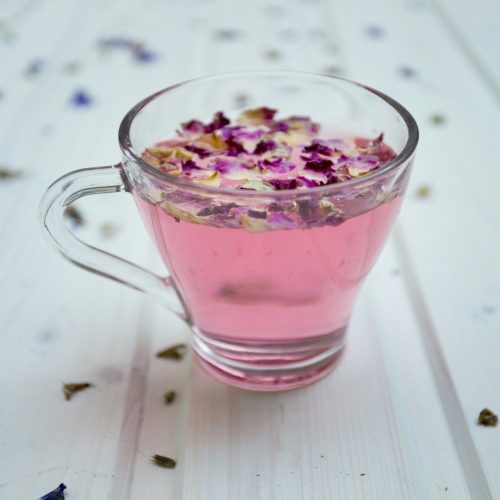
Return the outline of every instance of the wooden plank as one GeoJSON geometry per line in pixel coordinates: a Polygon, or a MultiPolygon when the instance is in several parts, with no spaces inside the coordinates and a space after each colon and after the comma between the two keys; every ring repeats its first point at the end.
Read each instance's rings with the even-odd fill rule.
{"type": "Polygon", "coordinates": [[[428,316],[436,346],[446,363],[464,415],[459,428],[469,427],[457,444],[467,479],[477,498],[491,498],[500,495],[500,484],[498,475],[500,435],[476,425],[477,415],[484,406],[500,409],[500,398],[495,381],[499,377],[497,355],[499,348],[498,284],[500,270],[495,261],[495,249],[500,247],[498,228],[500,217],[495,200],[500,174],[496,166],[496,140],[500,118],[495,98],[459,46],[449,35],[434,11],[423,4],[417,10],[407,3],[389,1],[383,12],[369,2],[357,1],[332,5],[329,15],[334,19],[341,19],[335,32],[344,43],[351,76],[387,91],[408,106],[421,125],[422,139],[417,159],[412,190],[418,185],[430,184],[431,194],[427,200],[412,196],[407,201],[401,224],[401,255],[415,271],[409,282],[414,301],[418,298],[418,315],[428,316]],[[384,35],[376,38],[367,36],[369,26],[378,26],[384,35]],[[445,123],[439,126],[432,123],[432,116],[442,116],[445,123]],[[471,456],[470,439],[477,449],[477,461],[471,456]],[[472,469],[467,466],[471,457],[475,463],[472,469]],[[410,67],[411,77],[401,69],[410,67]]]}
{"type": "MultiPolygon", "coordinates": [[[[45,2],[15,23],[19,41],[3,50],[10,53],[11,71],[3,78],[0,123],[2,151],[0,162],[24,168],[23,178],[0,185],[1,226],[8,245],[2,245],[0,301],[0,375],[2,382],[2,402],[0,406],[1,450],[5,459],[0,470],[0,498],[35,498],[65,481],[73,498],[110,498],[123,487],[130,487],[129,464],[142,457],[146,464],[150,450],[143,451],[135,449],[141,426],[128,424],[144,412],[142,394],[138,394],[138,380],[150,387],[142,375],[152,361],[148,304],[135,292],[82,272],[64,261],[43,241],[36,217],[37,205],[43,191],[54,178],[71,169],[118,161],[117,128],[122,115],[135,101],[164,85],[189,77],[182,50],[167,52],[185,26],[180,23],[165,30],[163,19],[173,13],[171,4],[161,7],[161,15],[140,16],[142,5],[120,7],[120,2],[90,2],[84,6],[76,2],[45,2]],[[169,62],[167,75],[164,65],[139,65],[126,53],[101,54],[96,45],[100,37],[128,35],[146,43],[169,62]],[[97,386],[67,402],[62,397],[61,382],[92,380],[97,386]],[[32,81],[24,80],[21,70],[36,56],[45,61],[45,69],[32,81]],[[73,91],[83,89],[93,98],[91,107],[78,109],[68,104],[73,91]],[[67,61],[78,61],[79,71],[68,74],[61,69],[67,61]],[[138,17],[147,24],[136,30],[138,17]]],[[[83,239],[147,265],[154,251],[129,196],[95,197],[79,205],[87,223],[79,232],[83,239]],[[118,234],[106,240],[101,231],[102,223],[113,223],[118,234]]],[[[149,464],[166,486],[170,478],[149,464]]],[[[182,5],[175,15],[185,19],[182,5]]],[[[170,339],[162,328],[165,343],[170,339]]]]}
{"type": "MultiPolygon", "coordinates": [[[[419,337],[419,330],[401,277],[393,277],[393,271],[399,265],[392,246],[372,278],[354,319],[349,348],[343,363],[331,377],[308,389],[281,394],[253,394],[226,387],[210,379],[195,364],[190,385],[182,389],[187,392],[184,427],[185,439],[181,458],[183,482],[175,484],[174,498],[378,498],[444,498],[449,494],[457,498],[470,498],[467,489],[423,346],[419,337]]],[[[264,15],[269,7],[263,2],[255,2],[250,6],[233,9],[227,3],[220,2],[211,7],[221,15],[205,25],[205,72],[227,70],[240,67],[284,67],[283,60],[310,70],[319,70],[321,65],[341,61],[341,56],[324,39],[312,37],[307,47],[285,49],[279,41],[280,31],[264,15]],[[271,63],[264,57],[265,49],[277,46],[284,52],[278,61],[271,63]],[[219,37],[220,32],[229,27],[239,33],[231,43],[219,37]],[[248,26],[260,26],[258,40],[248,34],[248,26]]],[[[282,30],[293,29],[300,40],[309,40],[307,26],[317,26],[321,21],[315,6],[304,4],[289,4],[280,15],[282,30]],[[304,29],[298,19],[308,19],[304,29]]],[[[143,429],[142,442],[152,442],[158,434],[155,428],[143,429]]],[[[145,485],[138,474],[134,479],[133,491],[139,492],[145,485]]]]}
{"type": "Polygon", "coordinates": [[[455,1],[447,0],[436,0],[428,5],[433,9],[441,20],[443,25],[468,59],[470,63],[482,77],[484,83],[488,86],[490,91],[500,100],[500,68],[498,64],[498,55],[500,48],[500,4],[493,0],[481,0],[473,3],[462,0],[455,1]]]}

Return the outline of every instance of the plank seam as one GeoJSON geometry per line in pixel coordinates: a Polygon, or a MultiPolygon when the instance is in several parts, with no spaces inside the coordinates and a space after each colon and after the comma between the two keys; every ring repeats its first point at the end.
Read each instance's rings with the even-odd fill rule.
{"type": "Polygon", "coordinates": [[[400,227],[398,225],[394,232],[396,250],[401,266],[404,283],[421,333],[421,337],[425,353],[430,365],[431,371],[443,410],[464,476],[470,494],[470,498],[474,500],[494,500],[470,431],[467,419],[460,402],[459,396],[447,365],[434,323],[425,301],[422,289],[418,282],[417,277],[411,262],[411,258],[400,227]]]}

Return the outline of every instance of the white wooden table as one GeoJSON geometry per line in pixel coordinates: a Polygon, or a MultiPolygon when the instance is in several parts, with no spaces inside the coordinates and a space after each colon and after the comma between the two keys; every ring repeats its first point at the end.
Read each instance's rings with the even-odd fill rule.
{"type": "MultiPolygon", "coordinates": [[[[36,499],[64,481],[68,499],[338,500],[351,499],[500,499],[500,428],[477,426],[478,412],[486,406],[500,414],[500,163],[498,149],[500,141],[500,2],[492,0],[128,0],[3,0],[0,4],[0,165],[24,171],[21,177],[0,183],[0,499],[36,499]],[[259,394],[236,390],[209,379],[189,357],[178,363],[155,358],[154,352],[178,341],[188,341],[187,327],[142,295],[79,270],[64,261],[43,241],[37,219],[37,203],[48,183],[68,170],[118,162],[117,129],[121,117],[138,99],[169,84],[203,74],[241,68],[282,68],[341,74],[383,90],[405,104],[420,123],[421,139],[414,174],[402,215],[380,261],[366,282],[350,329],[348,351],[340,367],[326,380],[302,390],[276,394],[259,394]],[[145,42],[143,53],[117,48],[104,49],[100,41],[119,37],[145,42]],[[60,383],[90,381],[97,387],[64,401],[60,383]],[[179,461],[174,471],[156,467],[148,458],[158,452],[179,461]],[[169,407],[162,402],[163,392],[176,389],[179,398],[169,407]],[[431,188],[427,197],[416,196],[422,184],[431,188]],[[70,100],[81,89],[80,107],[70,100]]],[[[84,218],[79,237],[155,269],[161,267],[130,197],[120,196],[90,198],[78,206],[84,218]]]]}

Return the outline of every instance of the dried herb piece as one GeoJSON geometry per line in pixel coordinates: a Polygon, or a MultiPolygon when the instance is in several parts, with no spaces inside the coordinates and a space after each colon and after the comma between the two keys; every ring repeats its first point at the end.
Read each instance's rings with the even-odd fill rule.
{"type": "Polygon", "coordinates": [[[12,170],[6,167],[0,166],[0,181],[13,179],[16,178],[20,177],[22,174],[22,172],[18,170],[12,170]]]}
{"type": "Polygon", "coordinates": [[[68,384],[64,383],[63,386],[63,390],[64,396],[67,401],[71,400],[74,394],[83,390],[93,387],[94,386],[90,383],[85,382],[87,383],[70,383],[68,384]]]}
{"type": "Polygon", "coordinates": [[[177,464],[175,460],[171,458],[156,454],[151,457],[152,462],[161,467],[171,469],[175,468],[177,464]]]}
{"type": "Polygon", "coordinates": [[[479,425],[488,426],[496,426],[498,422],[498,416],[495,414],[490,410],[486,408],[480,412],[478,419],[478,423],[479,425]]]}
{"type": "Polygon", "coordinates": [[[379,39],[383,37],[384,35],[384,31],[380,26],[374,25],[370,25],[365,28],[365,33],[370,37],[375,39],[379,39]]]}
{"type": "Polygon", "coordinates": [[[66,484],[65,486],[62,482],[57,488],[50,492],[42,496],[39,500],[64,500],[65,496],[64,495],[64,491],[66,488],[66,484]]]}
{"type": "Polygon", "coordinates": [[[182,360],[187,350],[186,344],[177,344],[167,348],[157,353],[155,357],[166,359],[178,360],[182,360]]]}
{"type": "Polygon", "coordinates": [[[102,223],[99,227],[99,232],[102,238],[110,238],[116,235],[119,231],[118,226],[110,222],[104,222],[106,223],[102,223]]]}
{"type": "Polygon", "coordinates": [[[420,198],[428,198],[430,195],[431,190],[429,185],[425,185],[425,184],[419,187],[417,191],[417,197],[420,198]]]}
{"type": "Polygon", "coordinates": [[[169,405],[169,404],[173,403],[176,398],[176,394],[177,395],[175,391],[171,390],[171,391],[166,392],[163,396],[165,404],[169,405]]]}
{"type": "Polygon", "coordinates": [[[78,227],[83,225],[84,224],[84,220],[82,214],[73,206],[69,206],[65,209],[64,214],[64,216],[69,220],[74,227],[78,227]]]}
{"type": "Polygon", "coordinates": [[[445,123],[446,122],[446,118],[443,115],[439,114],[435,113],[437,114],[433,114],[430,118],[431,123],[434,125],[441,125],[445,123]]]}
{"type": "Polygon", "coordinates": [[[282,55],[278,50],[274,49],[269,49],[264,52],[264,58],[270,61],[276,61],[281,59],[282,57],[282,55]]]}
{"type": "Polygon", "coordinates": [[[242,34],[238,31],[234,29],[226,28],[222,28],[224,29],[220,29],[214,33],[214,37],[219,40],[230,41],[234,40],[240,37],[241,35],[242,34]]]}

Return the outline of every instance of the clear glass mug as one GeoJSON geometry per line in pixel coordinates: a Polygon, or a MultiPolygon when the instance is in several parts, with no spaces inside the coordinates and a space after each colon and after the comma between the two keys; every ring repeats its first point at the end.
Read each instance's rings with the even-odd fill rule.
{"type": "Polygon", "coordinates": [[[125,115],[118,133],[123,162],[111,166],[84,169],[66,174],[51,185],[41,201],[41,219],[46,234],[62,255],[79,266],[149,294],[187,322],[193,331],[192,342],[198,358],[207,371],[229,384],[250,389],[269,391],[296,388],[318,380],[330,372],[338,362],[345,346],[345,333],[361,282],[375,263],[401,206],[418,140],[418,127],[409,112],[388,96],[362,85],[331,76],[279,71],[252,71],[209,76],[173,85],[141,101],[125,115]],[[398,156],[374,173],[345,182],[303,190],[257,191],[201,186],[160,171],[140,159],[142,150],[174,134],[180,124],[193,118],[207,120],[220,109],[230,116],[240,111],[243,95],[246,107],[265,106],[278,109],[282,116],[303,115],[351,134],[372,138],[383,132],[386,141],[398,156]],[[124,191],[131,193],[170,274],[160,277],[123,259],[82,243],[66,226],[62,217],[66,206],[83,196],[124,191]]]}

